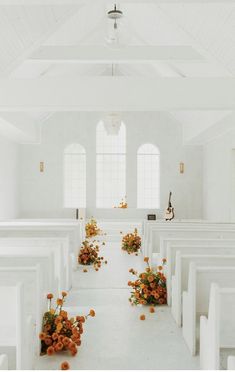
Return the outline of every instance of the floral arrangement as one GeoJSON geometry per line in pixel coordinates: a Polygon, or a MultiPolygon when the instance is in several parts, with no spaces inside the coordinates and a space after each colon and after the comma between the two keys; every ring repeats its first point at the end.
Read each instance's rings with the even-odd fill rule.
{"type": "Polygon", "coordinates": [[[97,223],[97,222],[94,218],[90,218],[92,219],[86,224],[85,228],[86,234],[86,238],[91,238],[96,236],[100,234],[101,232],[102,231],[98,228],[97,223]]]}
{"type": "Polygon", "coordinates": [[[115,205],[114,208],[127,209],[128,207],[127,201],[124,201],[123,198],[117,207],[115,205]]]}
{"type": "Polygon", "coordinates": [[[43,318],[42,327],[42,331],[39,335],[41,342],[41,355],[46,354],[50,356],[58,352],[65,351],[69,351],[72,356],[74,356],[77,354],[78,348],[81,344],[81,336],[83,332],[83,325],[89,316],[94,317],[96,312],[92,309],[87,316],[78,316],[69,319],[67,312],[63,310],[63,305],[65,301],[65,297],[67,296],[67,292],[62,292],[62,298],[57,299],[55,308],[52,307],[53,294],[47,294],[48,304],[48,311],[44,314],[43,318]]]}
{"type": "Polygon", "coordinates": [[[140,250],[141,246],[141,238],[138,234],[138,232],[136,228],[135,227],[134,233],[129,233],[122,238],[122,249],[126,251],[130,254],[131,253],[136,253],[140,250]]]}
{"type": "Polygon", "coordinates": [[[131,296],[129,300],[131,304],[136,305],[140,304],[145,305],[162,305],[167,303],[167,295],[166,278],[163,272],[163,268],[166,263],[166,259],[163,259],[162,266],[158,266],[155,270],[149,266],[149,258],[145,256],[144,260],[147,264],[147,268],[146,268],[145,272],[138,274],[133,268],[128,271],[138,278],[134,281],[129,281],[128,286],[132,287],[133,291],[131,292],[131,296]]]}
{"type": "MultiPolygon", "coordinates": [[[[99,247],[97,244],[91,243],[87,240],[85,240],[82,244],[78,257],[78,263],[82,265],[93,265],[96,271],[98,271],[101,266],[102,262],[104,259],[104,257],[100,257],[99,254],[99,247]]],[[[107,261],[104,261],[105,264],[107,264],[107,261]]]]}

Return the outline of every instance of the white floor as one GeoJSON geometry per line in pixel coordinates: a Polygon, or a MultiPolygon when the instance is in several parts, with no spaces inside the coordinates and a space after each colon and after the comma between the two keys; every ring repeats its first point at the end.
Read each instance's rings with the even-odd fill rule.
{"type": "Polygon", "coordinates": [[[44,356],[39,358],[35,369],[59,369],[62,361],[68,360],[72,369],[195,369],[199,369],[199,357],[191,357],[184,342],[181,330],[176,325],[167,306],[156,308],[156,313],[150,314],[147,307],[132,307],[128,301],[130,291],[126,284],[132,277],[128,270],[132,267],[139,270],[143,264],[142,256],[137,257],[128,255],[120,249],[120,243],[112,242],[103,247],[101,252],[108,261],[108,265],[103,265],[100,271],[96,273],[91,267],[88,273],[84,273],[80,267],[73,277],[73,288],[69,294],[67,304],[71,314],[84,314],[92,307],[96,312],[96,318],[89,318],[84,328],[82,344],[76,357],[71,357],[64,354],[51,357],[44,356]],[[142,313],[146,314],[146,321],[140,321],[139,317],[142,313]]]}

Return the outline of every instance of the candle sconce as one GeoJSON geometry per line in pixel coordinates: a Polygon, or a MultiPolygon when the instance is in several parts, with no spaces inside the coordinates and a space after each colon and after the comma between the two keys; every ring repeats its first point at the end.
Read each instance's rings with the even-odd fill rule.
{"type": "Polygon", "coordinates": [[[180,173],[183,174],[184,174],[185,170],[185,165],[182,161],[180,164],[180,173]]]}
{"type": "Polygon", "coordinates": [[[44,171],[44,162],[40,162],[40,172],[43,173],[44,171]]]}

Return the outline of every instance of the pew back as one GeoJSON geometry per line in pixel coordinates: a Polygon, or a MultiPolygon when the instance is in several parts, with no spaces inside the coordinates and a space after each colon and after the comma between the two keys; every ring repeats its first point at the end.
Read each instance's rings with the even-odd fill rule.
{"type": "Polygon", "coordinates": [[[195,356],[196,350],[196,320],[199,315],[208,314],[210,288],[212,283],[216,283],[221,286],[231,288],[234,286],[235,280],[235,267],[202,267],[198,266],[193,262],[190,263],[188,286],[188,291],[183,293],[183,335],[191,353],[195,356]]]}
{"type": "Polygon", "coordinates": [[[212,283],[210,291],[210,296],[208,318],[201,316],[200,321],[200,364],[202,369],[220,369],[220,348],[235,348],[235,324],[234,320],[235,302],[235,288],[220,288],[216,283],[212,283]]]}

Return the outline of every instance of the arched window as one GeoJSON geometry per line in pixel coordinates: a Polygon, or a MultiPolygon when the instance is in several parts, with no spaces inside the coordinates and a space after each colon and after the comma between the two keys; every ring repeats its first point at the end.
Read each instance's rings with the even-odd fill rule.
{"type": "Polygon", "coordinates": [[[144,144],[139,147],[137,155],[137,208],[155,209],[160,207],[160,155],[159,151],[157,147],[151,144],[144,144]]]}
{"type": "Polygon", "coordinates": [[[122,199],[124,199],[126,194],[126,129],[124,123],[122,123],[118,131],[113,134],[108,134],[102,121],[97,124],[96,141],[96,204],[97,208],[113,208],[114,206],[118,206],[122,199]]]}
{"type": "Polygon", "coordinates": [[[68,208],[86,208],[86,152],[83,146],[79,144],[71,144],[65,148],[64,153],[64,206],[68,208]]]}

